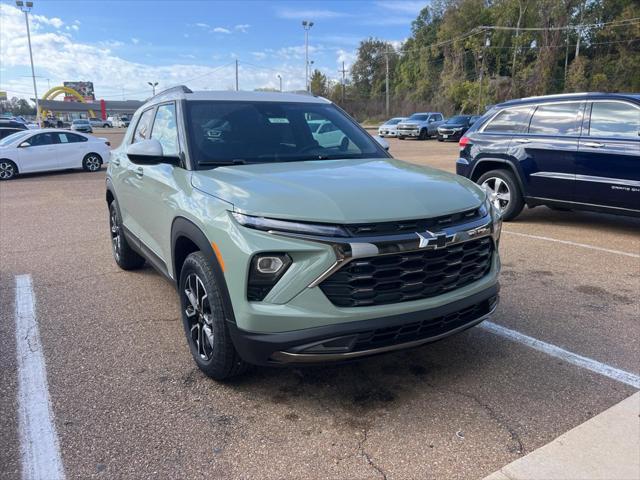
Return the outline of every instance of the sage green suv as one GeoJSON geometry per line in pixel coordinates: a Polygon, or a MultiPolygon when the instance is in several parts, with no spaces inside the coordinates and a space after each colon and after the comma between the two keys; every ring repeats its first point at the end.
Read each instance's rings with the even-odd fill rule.
{"type": "Polygon", "coordinates": [[[195,362],[208,375],[219,380],[242,372],[248,364],[268,365],[301,364],[346,360],[421,345],[463,330],[484,320],[497,306],[499,261],[497,250],[502,220],[483,189],[459,176],[393,159],[384,147],[339,108],[325,99],[295,94],[243,92],[193,92],[185,87],[176,87],[154,96],[134,115],[121,146],[112,152],[106,179],[113,253],[117,265],[126,270],[150,264],[177,286],[186,337],[195,362]]]}

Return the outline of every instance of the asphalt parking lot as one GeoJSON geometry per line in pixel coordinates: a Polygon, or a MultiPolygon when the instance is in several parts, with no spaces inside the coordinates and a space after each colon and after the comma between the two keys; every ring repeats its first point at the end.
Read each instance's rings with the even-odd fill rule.
{"type": "MultiPolygon", "coordinates": [[[[103,172],[95,174],[81,172],[34,175],[0,184],[0,447],[0,478],[20,478],[19,434],[17,425],[16,276],[30,274],[55,423],[67,478],[405,478],[479,479],[546,443],[637,391],[634,387],[500,335],[497,330],[478,327],[426,347],[332,367],[257,369],[227,384],[216,383],[197,371],[187,348],[174,289],[150,267],[134,272],[123,272],[112,262],[103,172]]],[[[576,212],[559,212],[542,207],[524,211],[517,221],[505,225],[500,247],[503,261],[501,303],[491,323],[636,375],[640,374],[640,334],[638,294],[640,290],[640,219],[576,212]]],[[[392,153],[398,158],[453,171],[457,144],[390,140],[392,153]]],[[[118,145],[119,132],[96,131],[118,145]]]]}

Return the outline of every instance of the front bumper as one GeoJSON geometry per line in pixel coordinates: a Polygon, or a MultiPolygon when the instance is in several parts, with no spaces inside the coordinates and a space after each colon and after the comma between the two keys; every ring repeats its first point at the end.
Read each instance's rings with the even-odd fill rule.
{"type": "Polygon", "coordinates": [[[397,135],[397,131],[395,130],[380,129],[378,132],[378,135],[382,137],[396,137],[397,135]]]}
{"type": "Polygon", "coordinates": [[[397,136],[408,137],[419,137],[420,133],[420,129],[408,129],[404,130],[398,129],[397,132],[397,136]]]}
{"type": "Polygon", "coordinates": [[[296,364],[330,363],[350,360],[418,346],[442,339],[476,325],[488,317],[496,308],[498,301],[499,284],[495,283],[486,289],[454,302],[424,310],[365,320],[337,324],[279,333],[254,333],[241,330],[235,323],[227,322],[236,349],[242,358],[247,362],[258,365],[296,364]]]}
{"type": "Polygon", "coordinates": [[[438,134],[438,138],[447,141],[458,141],[463,135],[463,131],[438,131],[437,136],[438,134]]]}

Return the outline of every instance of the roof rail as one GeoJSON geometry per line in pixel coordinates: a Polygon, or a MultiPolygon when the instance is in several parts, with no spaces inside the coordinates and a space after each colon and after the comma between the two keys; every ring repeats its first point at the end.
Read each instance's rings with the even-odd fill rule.
{"type": "Polygon", "coordinates": [[[175,92],[179,92],[187,94],[190,94],[194,92],[186,86],[184,85],[178,85],[176,86],[170,87],[164,90],[149,98],[149,100],[153,99],[157,97],[162,96],[168,93],[175,92]]]}

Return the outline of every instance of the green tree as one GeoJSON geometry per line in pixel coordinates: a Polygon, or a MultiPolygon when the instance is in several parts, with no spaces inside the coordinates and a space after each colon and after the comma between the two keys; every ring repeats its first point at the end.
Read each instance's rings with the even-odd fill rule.
{"type": "Polygon", "coordinates": [[[310,90],[313,95],[321,96],[325,97],[329,95],[329,83],[327,77],[322,72],[316,69],[312,73],[310,79],[310,90]]]}

